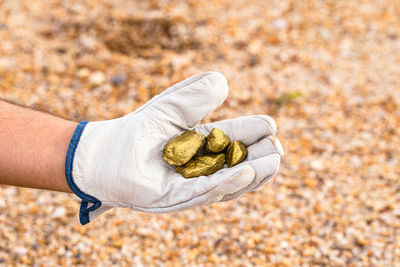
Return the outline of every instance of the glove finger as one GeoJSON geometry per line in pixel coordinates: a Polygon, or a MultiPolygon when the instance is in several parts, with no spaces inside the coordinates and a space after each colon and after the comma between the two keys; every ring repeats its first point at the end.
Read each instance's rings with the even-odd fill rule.
{"type": "Polygon", "coordinates": [[[193,83],[207,75],[212,72],[204,72],[192,76],[187,78],[184,80],[173,85],[165,90],[161,93],[153,97],[147,102],[143,105],[137,109],[136,109],[134,113],[137,113],[153,103],[158,100],[176,91],[193,83]]]}
{"type": "MultiPolygon", "coordinates": [[[[203,194],[197,196],[191,199],[186,205],[196,206],[205,205],[209,205],[216,202],[221,201],[225,195],[232,195],[246,187],[252,183],[255,177],[255,172],[253,168],[249,166],[245,165],[240,168],[237,168],[236,172],[232,174],[230,173],[226,173],[224,179],[222,179],[218,185],[214,187],[210,190],[203,194]]],[[[218,172],[213,175],[215,176],[219,176],[218,172]]],[[[216,177],[212,177],[212,179],[216,177]]]]}
{"type": "Polygon", "coordinates": [[[247,146],[252,144],[263,138],[271,135],[275,135],[277,129],[274,121],[271,117],[264,115],[254,115],[252,116],[246,116],[233,119],[225,120],[212,123],[199,125],[195,127],[195,130],[200,132],[206,135],[214,128],[218,128],[225,132],[231,141],[238,140],[242,142],[247,146]]]}
{"type": "Polygon", "coordinates": [[[165,198],[169,198],[170,205],[162,205],[156,208],[144,208],[132,207],[132,208],[146,212],[159,213],[177,211],[183,210],[202,205],[208,205],[221,200],[226,194],[232,194],[249,185],[254,180],[255,174],[254,170],[249,166],[242,166],[238,168],[223,169],[209,176],[205,176],[189,179],[183,179],[180,177],[181,182],[180,186],[175,185],[170,187],[171,190],[165,198]]]}
{"type": "Polygon", "coordinates": [[[214,72],[207,73],[199,79],[179,89],[167,94],[167,95],[153,102],[146,110],[146,114],[156,119],[163,118],[167,118],[169,124],[187,130],[193,127],[202,119],[222,104],[228,93],[228,85],[226,80],[222,73],[214,72]]]}
{"type": "Polygon", "coordinates": [[[248,153],[247,157],[246,157],[245,161],[250,161],[259,158],[264,157],[271,154],[277,153],[282,156],[281,157],[285,154],[284,153],[282,146],[277,138],[270,136],[264,138],[253,144],[247,147],[248,153]]]}
{"type": "MultiPolygon", "coordinates": [[[[171,175],[159,194],[163,197],[156,201],[157,208],[172,206],[182,203],[188,202],[192,199],[207,193],[217,187],[221,184],[225,184],[225,182],[228,178],[241,172],[244,166],[236,168],[225,168],[218,171],[212,175],[186,179],[179,174],[171,175]]],[[[232,185],[239,187],[236,191],[248,185],[254,179],[254,169],[250,182],[248,176],[244,176],[243,180],[239,180],[232,185]]],[[[228,191],[232,191],[227,189],[228,191]]]]}
{"type": "Polygon", "coordinates": [[[253,182],[244,188],[232,194],[227,195],[220,201],[227,201],[236,198],[240,195],[247,192],[252,191],[260,187],[276,175],[279,169],[280,161],[281,156],[277,153],[275,153],[264,157],[249,161],[244,162],[238,165],[244,164],[249,165],[254,168],[255,172],[255,178],[253,182]]]}

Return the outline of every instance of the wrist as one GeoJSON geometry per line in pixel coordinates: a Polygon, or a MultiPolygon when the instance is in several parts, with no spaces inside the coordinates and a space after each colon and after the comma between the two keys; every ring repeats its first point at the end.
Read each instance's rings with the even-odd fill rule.
{"type": "Polygon", "coordinates": [[[60,118],[44,113],[30,109],[0,101],[0,121],[2,125],[2,131],[0,131],[0,173],[0,183],[10,185],[59,191],[70,192],[65,176],[64,171],[66,152],[72,135],[77,123],[60,118]]]}
{"type": "Polygon", "coordinates": [[[54,123],[54,129],[52,142],[50,144],[48,157],[49,157],[47,162],[49,163],[48,170],[48,181],[51,181],[50,188],[52,190],[64,192],[73,193],[68,185],[65,174],[65,165],[66,157],[70,141],[73,134],[78,124],[78,123],[70,121],[64,120],[60,120],[54,123]]]}

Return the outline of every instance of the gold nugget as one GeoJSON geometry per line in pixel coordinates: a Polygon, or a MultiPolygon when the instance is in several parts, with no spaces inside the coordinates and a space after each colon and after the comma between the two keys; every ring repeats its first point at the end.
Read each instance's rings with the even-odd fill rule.
{"type": "Polygon", "coordinates": [[[218,153],[223,151],[230,143],[230,138],[221,130],[217,128],[214,128],[209,134],[207,137],[206,147],[205,148],[207,152],[212,153],[218,153]]]}
{"type": "Polygon", "coordinates": [[[205,135],[194,131],[187,131],[172,140],[164,147],[163,154],[163,159],[171,165],[181,166],[189,161],[205,143],[205,135]]]}
{"type": "Polygon", "coordinates": [[[228,148],[226,155],[226,160],[228,167],[231,167],[243,161],[244,159],[247,155],[247,150],[245,146],[241,142],[236,140],[236,141],[231,142],[228,148]]]}
{"type": "Polygon", "coordinates": [[[225,154],[215,154],[213,155],[206,155],[198,156],[192,159],[187,163],[185,165],[176,167],[176,171],[186,178],[190,178],[205,175],[209,175],[221,169],[225,161],[225,154]]]}

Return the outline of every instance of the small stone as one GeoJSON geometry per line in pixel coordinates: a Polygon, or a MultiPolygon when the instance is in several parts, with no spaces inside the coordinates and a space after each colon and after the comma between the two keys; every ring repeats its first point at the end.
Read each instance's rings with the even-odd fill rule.
{"type": "Polygon", "coordinates": [[[80,78],[87,78],[90,74],[90,70],[86,68],[81,68],[83,69],[79,69],[77,73],[77,77],[80,78]]]}
{"type": "Polygon", "coordinates": [[[259,64],[260,61],[259,56],[255,55],[250,55],[248,61],[249,66],[253,67],[259,64]]]}
{"type": "Polygon", "coordinates": [[[118,74],[114,76],[110,79],[111,84],[115,86],[119,85],[124,83],[126,79],[126,75],[124,74],[118,74]]]}
{"type": "Polygon", "coordinates": [[[52,218],[60,218],[65,217],[65,216],[67,212],[65,207],[59,206],[61,207],[57,207],[54,211],[52,215],[52,218]]]}
{"type": "Polygon", "coordinates": [[[28,212],[31,214],[35,214],[39,212],[39,206],[35,204],[34,204],[29,208],[28,212]]]}
{"type": "Polygon", "coordinates": [[[94,86],[98,86],[104,83],[105,79],[105,77],[104,73],[100,71],[97,71],[93,73],[89,76],[89,83],[94,86]]]}
{"type": "Polygon", "coordinates": [[[178,166],[176,169],[177,172],[182,174],[186,178],[190,178],[200,176],[206,176],[211,174],[221,169],[225,161],[225,155],[221,153],[216,155],[206,155],[198,156],[192,159],[186,164],[182,166],[178,166]]]}
{"type": "Polygon", "coordinates": [[[180,166],[186,163],[197,153],[200,148],[204,145],[206,137],[202,134],[194,131],[187,131],[170,141],[164,148],[163,153],[163,158],[168,164],[173,165],[180,166]]]}
{"type": "Polygon", "coordinates": [[[283,19],[275,19],[277,20],[273,20],[271,23],[275,29],[279,30],[283,30],[287,28],[287,21],[283,19]]]}
{"type": "Polygon", "coordinates": [[[232,142],[231,143],[228,148],[226,155],[226,160],[228,167],[231,167],[236,165],[240,163],[244,160],[247,155],[247,150],[243,143],[237,140],[236,140],[232,142]]]}
{"type": "Polygon", "coordinates": [[[368,242],[364,237],[358,237],[356,240],[356,244],[361,247],[365,246],[369,243],[368,242]]]}
{"type": "Polygon", "coordinates": [[[324,166],[323,167],[323,162],[320,160],[313,160],[310,165],[311,168],[317,171],[322,171],[324,166]]]}
{"type": "Polygon", "coordinates": [[[207,152],[212,153],[218,153],[223,151],[230,143],[230,138],[221,130],[217,128],[214,128],[207,137],[206,147],[205,148],[207,152]]]}
{"type": "Polygon", "coordinates": [[[28,249],[24,247],[20,246],[19,246],[15,248],[14,247],[13,252],[19,255],[24,255],[28,253],[28,249]]]}

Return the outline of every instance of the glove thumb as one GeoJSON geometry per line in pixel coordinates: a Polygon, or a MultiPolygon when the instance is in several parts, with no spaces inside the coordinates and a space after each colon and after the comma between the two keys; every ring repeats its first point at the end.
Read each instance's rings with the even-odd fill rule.
{"type": "Polygon", "coordinates": [[[228,86],[226,78],[220,72],[208,72],[202,77],[169,94],[150,105],[149,114],[156,116],[167,116],[169,122],[175,126],[181,127],[186,129],[194,127],[198,122],[213,111],[223,103],[228,93],[228,86]]]}

